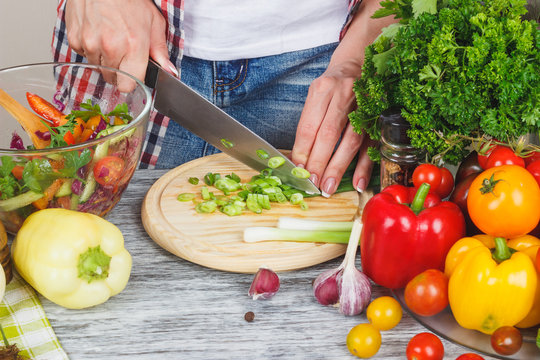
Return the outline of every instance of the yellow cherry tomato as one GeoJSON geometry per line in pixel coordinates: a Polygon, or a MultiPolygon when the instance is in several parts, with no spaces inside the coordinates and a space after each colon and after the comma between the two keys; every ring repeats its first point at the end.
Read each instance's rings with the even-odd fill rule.
{"type": "Polygon", "coordinates": [[[360,358],[369,358],[375,355],[379,350],[381,343],[381,335],[378,329],[368,323],[361,323],[352,328],[347,335],[346,343],[350,353],[360,358]]]}
{"type": "Polygon", "coordinates": [[[388,296],[382,296],[377,298],[370,303],[367,308],[366,315],[369,322],[377,329],[383,331],[391,329],[399,323],[402,317],[402,309],[398,301],[392,297],[388,296]]]}

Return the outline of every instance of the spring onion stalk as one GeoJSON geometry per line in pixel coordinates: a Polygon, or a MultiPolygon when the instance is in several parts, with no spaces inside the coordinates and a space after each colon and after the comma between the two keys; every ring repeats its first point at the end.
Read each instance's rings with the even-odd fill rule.
{"type": "Polygon", "coordinates": [[[353,225],[353,221],[322,221],[305,219],[289,217],[281,217],[278,219],[278,223],[277,227],[281,229],[291,229],[309,231],[331,231],[346,232],[350,233],[353,225]]]}
{"type": "Polygon", "coordinates": [[[305,242],[336,243],[347,244],[350,236],[350,232],[344,231],[311,231],[291,229],[282,229],[274,227],[249,227],[244,230],[243,238],[245,242],[251,243],[266,241],[282,241],[305,242]]]}

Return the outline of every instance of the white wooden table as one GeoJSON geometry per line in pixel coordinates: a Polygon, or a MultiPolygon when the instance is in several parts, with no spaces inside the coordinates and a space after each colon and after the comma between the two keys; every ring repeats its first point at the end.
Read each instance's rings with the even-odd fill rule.
{"type": "MultiPolygon", "coordinates": [[[[209,269],[186,261],[167,252],[153,242],[146,233],[141,222],[140,211],[143,198],[154,181],[164,174],[165,170],[138,170],[117,207],[106,218],[119,227],[124,234],[126,247],[133,257],[133,266],[130,281],[124,291],[104,304],[84,310],[68,310],[56,305],[41,297],[47,315],[63,347],[71,359],[131,359],[188,359],[192,360],[239,359],[353,359],[345,344],[347,333],[356,323],[367,322],[365,314],[345,318],[336,308],[320,306],[312,295],[312,280],[324,270],[336,267],[340,264],[341,258],[306,269],[280,273],[281,289],[272,299],[254,301],[247,294],[253,275],[230,273],[209,269]],[[254,322],[247,322],[243,317],[248,310],[255,313],[254,322]]],[[[410,337],[427,330],[406,313],[397,328],[382,333],[382,345],[374,359],[405,359],[405,350],[410,337]]],[[[446,352],[445,359],[454,359],[470,350],[442,339],[446,352]]],[[[373,298],[391,293],[387,290],[374,285],[373,298]]]]}

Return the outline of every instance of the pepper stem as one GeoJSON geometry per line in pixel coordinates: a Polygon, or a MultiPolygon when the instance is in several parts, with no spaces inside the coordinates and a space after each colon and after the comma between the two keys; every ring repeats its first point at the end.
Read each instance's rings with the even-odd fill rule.
{"type": "Polygon", "coordinates": [[[79,257],[78,268],[78,277],[88,281],[88,284],[94,280],[99,280],[107,278],[108,274],[111,257],[106,254],[99,245],[93,248],[88,248],[86,252],[82,253],[79,257]]]}
{"type": "Polygon", "coordinates": [[[416,214],[418,215],[424,208],[424,203],[430,189],[430,185],[427,183],[422,183],[418,189],[410,206],[411,210],[416,214]]]}
{"type": "Polygon", "coordinates": [[[495,244],[495,248],[492,255],[493,259],[499,263],[504,261],[510,258],[515,251],[515,250],[508,247],[507,243],[505,238],[500,237],[496,237],[494,240],[495,244]]]}

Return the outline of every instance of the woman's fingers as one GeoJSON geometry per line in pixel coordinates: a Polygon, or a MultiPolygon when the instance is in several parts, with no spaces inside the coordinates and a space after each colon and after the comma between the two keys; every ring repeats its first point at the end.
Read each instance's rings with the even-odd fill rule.
{"type": "Polygon", "coordinates": [[[355,133],[351,125],[347,125],[339,145],[325,168],[320,184],[320,188],[323,196],[328,197],[332,195],[336,190],[346,170],[351,162],[355,157],[364,141],[364,135],[362,135],[355,133]]]}
{"type": "MultiPolygon", "coordinates": [[[[145,0],[69,0],[66,6],[66,25],[69,45],[72,49],[86,58],[90,64],[106,66],[122,70],[141,80],[144,78],[150,53],[154,56],[158,62],[168,71],[174,73],[173,66],[169,60],[166,42],[166,35],[165,20],[152,1],[145,0]]],[[[103,74],[106,80],[112,82],[118,81],[120,91],[130,91],[135,85],[134,81],[126,77],[115,78],[115,72],[104,70],[103,74]]]]}

